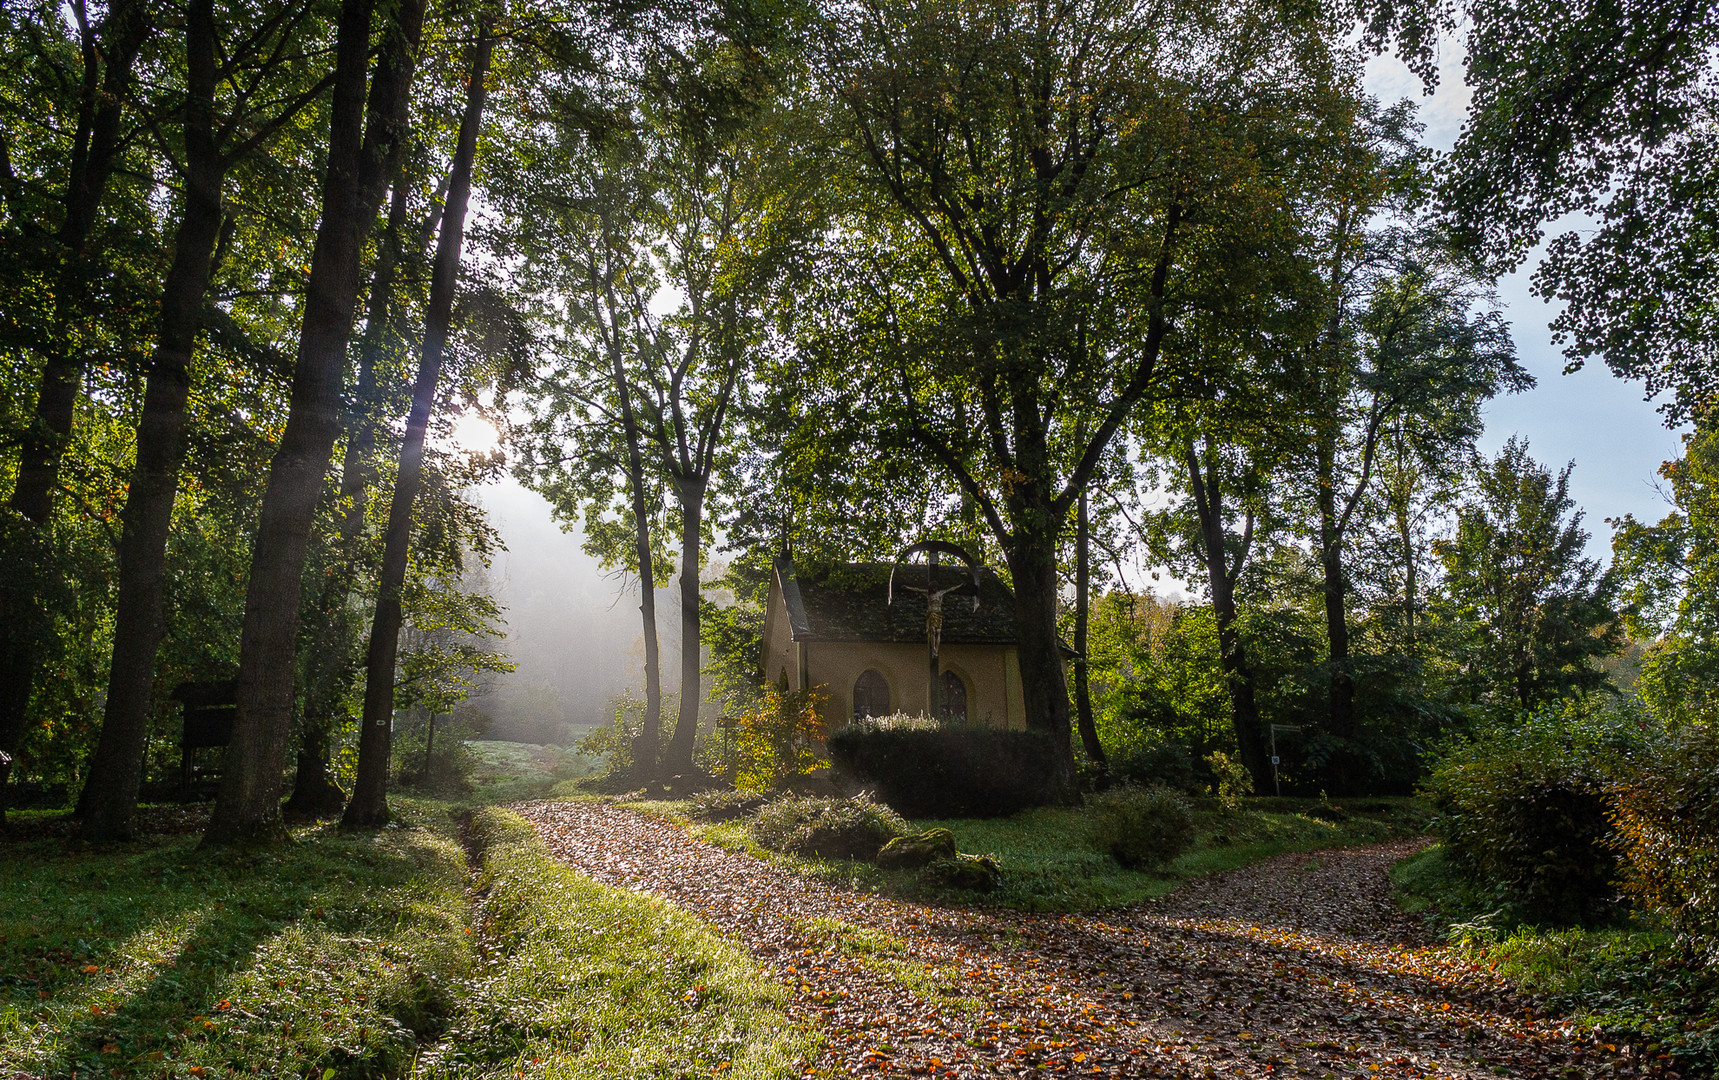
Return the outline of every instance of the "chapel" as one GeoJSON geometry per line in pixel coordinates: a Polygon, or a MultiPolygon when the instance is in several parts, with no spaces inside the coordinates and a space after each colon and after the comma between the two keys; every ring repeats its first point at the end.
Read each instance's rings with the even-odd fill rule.
{"type": "Polygon", "coordinates": [[[1025,728],[1014,596],[993,570],[979,566],[976,608],[970,570],[956,566],[938,566],[932,586],[952,590],[943,602],[936,708],[930,707],[926,594],[904,587],[904,582],[926,584],[927,569],[924,565],[898,566],[892,603],[889,563],[845,563],[802,574],[790,556],[774,561],[763,634],[764,674],[778,687],[815,690],[824,697],[823,718],[832,731],[855,718],[896,713],[939,715],[952,722],[1001,728],[1025,728]]]}

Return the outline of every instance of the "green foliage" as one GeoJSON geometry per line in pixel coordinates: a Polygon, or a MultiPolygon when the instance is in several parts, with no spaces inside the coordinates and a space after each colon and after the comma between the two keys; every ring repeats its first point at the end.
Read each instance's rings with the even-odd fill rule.
{"type": "Polygon", "coordinates": [[[1625,584],[1632,635],[1652,643],[1642,661],[1637,688],[1654,713],[1669,723],[1710,723],[1719,717],[1719,423],[1703,418],[1685,438],[1683,456],[1662,466],[1676,510],[1656,524],[1642,524],[1629,515],[1613,523],[1614,569],[1625,584]]]}
{"type": "Polygon", "coordinates": [[[1160,760],[1168,767],[1169,745],[1200,749],[1199,757],[1213,749],[1234,750],[1227,691],[1219,657],[1216,623],[1210,607],[1178,603],[1152,595],[1113,591],[1095,599],[1089,629],[1090,678],[1096,726],[1107,751],[1120,762],[1160,760]]]}
{"type": "Polygon", "coordinates": [[[1447,618],[1465,627],[1465,638],[1458,652],[1473,665],[1476,697],[1502,711],[1532,710],[1558,698],[1603,687],[1608,677],[1593,661],[1621,650],[1623,632],[1615,608],[1617,582],[1594,561],[1581,555],[1589,536],[1568,492],[1571,465],[1556,475],[1530,457],[1526,443],[1512,437],[1493,461],[1477,461],[1474,494],[1459,508],[1455,536],[1435,546],[1446,574],[1443,590],[1447,618]]]}
{"type": "Polygon", "coordinates": [[[612,718],[609,724],[591,728],[575,747],[580,753],[605,762],[604,772],[608,777],[622,778],[631,776],[635,761],[634,740],[640,737],[644,704],[629,693],[624,693],[611,702],[612,718]]]}
{"type": "Polygon", "coordinates": [[[789,854],[810,855],[826,858],[872,860],[888,841],[911,831],[907,821],[888,807],[878,804],[864,794],[847,800],[805,796],[788,796],[769,803],[758,812],[750,824],[751,835],[764,847],[789,854]]]}
{"type": "Polygon", "coordinates": [[[661,900],[598,884],[551,858],[523,819],[501,810],[483,809],[472,816],[471,834],[482,845],[485,928],[493,945],[464,995],[446,1037],[420,1057],[417,1069],[428,1078],[492,1074],[540,1064],[550,1075],[578,1078],[683,1076],[716,1072],[755,1080],[785,1080],[817,1045],[816,1034],[785,1016],[785,993],[737,944],[723,939],[704,923],[661,900]]]}
{"type": "Polygon", "coordinates": [[[1118,788],[1093,797],[1086,836],[1089,843],[1108,854],[1123,866],[1133,869],[1156,869],[1178,858],[1193,842],[1195,831],[1194,813],[1187,800],[1177,792],[1162,788],[1118,788]]]}
{"type": "Polygon", "coordinates": [[[1618,861],[1608,820],[1612,779],[1647,748],[1655,726],[1638,707],[1589,701],[1552,706],[1515,724],[1493,726],[1448,745],[1424,785],[1437,813],[1431,829],[1443,838],[1450,866],[1509,921],[1548,925],[1590,924],[1616,918],[1618,861]]]}
{"type": "Polygon", "coordinates": [[[1239,808],[1244,797],[1253,794],[1253,780],[1246,768],[1220,751],[1215,751],[1206,757],[1205,762],[1213,776],[1215,792],[1220,804],[1225,810],[1233,811],[1239,808]]]}
{"type": "Polygon", "coordinates": [[[814,691],[785,691],[768,684],[753,710],[738,718],[735,728],[735,784],[743,790],[768,791],[788,778],[809,773],[821,764],[817,749],[826,736],[821,711],[825,699],[814,691]]]}
{"type": "Polygon", "coordinates": [[[1677,728],[1622,770],[1611,791],[1611,817],[1623,863],[1622,890],[1628,898],[1663,924],[1703,939],[1709,949],[1719,937],[1719,781],[1719,731],[1705,726],[1677,728]]]}
{"type": "Polygon", "coordinates": [[[856,724],[832,733],[826,742],[834,770],[858,783],[875,789],[882,801],[903,814],[918,817],[985,817],[1006,815],[1050,800],[1047,770],[1052,757],[1048,737],[1041,732],[982,728],[879,729],[856,724]]]}
{"type": "Polygon", "coordinates": [[[1502,916],[1447,859],[1443,845],[1436,845],[1395,865],[1390,872],[1399,903],[1442,928],[1450,942],[1469,951],[1471,959],[1539,998],[1547,1007],[1568,1015],[1572,1029],[1612,1041],[1636,1043],[1655,1055],[1665,1054],[1684,1075],[1711,1075],[1719,1061],[1719,982],[1707,954],[1664,932],[1622,928],[1582,928],[1550,929],[1522,926],[1505,932],[1502,916]]]}

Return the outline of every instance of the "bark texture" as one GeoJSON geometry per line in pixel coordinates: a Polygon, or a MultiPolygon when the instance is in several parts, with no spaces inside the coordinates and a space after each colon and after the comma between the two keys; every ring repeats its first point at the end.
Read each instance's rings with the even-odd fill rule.
{"type": "Polygon", "coordinates": [[[1236,585],[1250,553],[1254,521],[1249,514],[1233,563],[1227,551],[1225,491],[1215,466],[1217,455],[1207,445],[1207,467],[1204,471],[1192,440],[1186,445],[1184,458],[1198,518],[1201,557],[1205,565],[1213,611],[1217,625],[1221,664],[1232,709],[1232,724],[1241,760],[1252,778],[1255,791],[1262,794],[1271,786],[1272,774],[1256,698],[1255,678],[1237,627],[1236,585]]]}
{"type": "Polygon", "coordinates": [[[164,284],[159,325],[137,435],[137,455],[122,517],[114,639],[103,724],[80,804],[82,811],[81,836],[90,842],[128,837],[141,779],[156,658],[164,627],[162,592],[168,538],[181,468],[185,457],[190,365],[223,217],[221,196],[226,164],[216,143],[214,108],[217,75],[214,0],[192,0],[186,18],[188,87],[185,122],[186,158],[185,204],[176,234],[174,259],[164,284]]]}
{"type": "Polygon", "coordinates": [[[214,845],[283,837],[280,798],[294,694],[294,670],[302,575],[313,518],[340,425],[340,392],[359,282],[360,230],[376,209],[361,203],[365,88],[371,0],[342,0],[339,17],[329,145],[322,195],[322,215],[313,252],[286,428],[271,464],[253,552],[240,647],[239,703],[218,800],[203,842],[214,845]]]}
{"type": "Polygon", "coordinates": [[[453,162],[432,276],[424,339],[389,515],[377,599],[367,654],[364,706],[360,735],[358,776],[341,824],[349,828],[376,828],[390,820],[385,792],[394,704],[395,669],[402,618],[401,592],[407,569],[413,504],[421,487],[425,437],[437,389],[456,289],[472,170],[486,96],[484,84],[489,68],[493,41],[487,21],[480,26],[468,81],[468,94],[453,162]]]}
{"type": "Polygon", "coordinates": [[[702,478],[677,477],[674,484],[681,507],[681,559],[679,575],[681,618],[681,685],[679,711],[673,736],[664,759],[664,772],[685,777],[692,772],[694,744],[702,695],[701,678],[701,620],[702,518],[707,482],[702,478]]]}
{"type": "Polygon", "coordinates": [[[1097,734],[1093,715],[1089,685],[1088,629],[1090,606],[1090,527],[1088,494],[1083,491],[1077,502],[1075,627],[1073,648],[1075,652],[1074,679],[1077,730],[1089,765],[1100,774],[1108,771],[1107,757],[1097,734]]]}
{"type": "Polygon", "coordinates": [[[65,214],[53,235],[62,260],[41,381],[30,426],[22,433],[18,473],[8,504],[18,519],[0,535],[9,572],[0,577],[0,825],[5,821],[10,779],[34,685],[40,637],[50,629],[41,609],[51,570],[43,533],[50,518],[61,458],[69,442],[82,368],[82,353],[68,330],[86,293],[82,284],[89,272],[86,244],[102,207],[122,142],[121,124],[137,55],[155,29],[142,0],[114,0],[99,27],[82,27],[83,79],[64,202],[65,214]]]}

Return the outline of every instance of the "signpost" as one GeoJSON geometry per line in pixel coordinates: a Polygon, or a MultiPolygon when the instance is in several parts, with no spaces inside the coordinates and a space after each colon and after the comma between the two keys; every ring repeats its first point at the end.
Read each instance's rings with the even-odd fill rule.
{"type": "Polygon", "coordinates": [[[1270,726],[1271,746],[1271,756],[1270,760],[1272,764],[1275,793],[1281,797],[1281,786],[1278,768],[1280,760],[1277,749],[1276,740],[1278,730],[1298,732],[1302,731],[1302,726],[1273,724],[1270,726]]]}

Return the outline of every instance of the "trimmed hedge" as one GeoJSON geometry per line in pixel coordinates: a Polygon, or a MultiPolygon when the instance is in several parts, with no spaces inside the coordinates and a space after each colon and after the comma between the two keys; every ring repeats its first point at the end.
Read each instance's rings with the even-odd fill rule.
{"type": "Polygon", "coordinates": [[[1120,865],[1133,869],[1152,869],[1173,861],[1191,845],[1196,830],[1192,807],[1180,793],[1166,788],[1139,788],[1123,787],[1106,792],[1092,799],[1087,837],[1094,847],[1111,855],[1120,865]]]}
{"type": "Polygon", "coordinates": [[[1004,816],[1053,801],[1048,768],[1053,758],[1052,741],[1041,732],[979,728],[951,728],[935,730],[879,730],[853,727],[830,734],[826,743],[834,770],[875,791],[880,799],[899,812],[912,818],[980,818],[1004,816]]]}
{"type": "Polygon", "coordinates": [[[792,854],[871,861],[888,842],[910,832],[908,823],[888,807],[877,804],[863,795],[849,799],[808,796],[787,796],[764,805],[753,818],[748,829],[755,840],[766,848],[792,854]]]}

